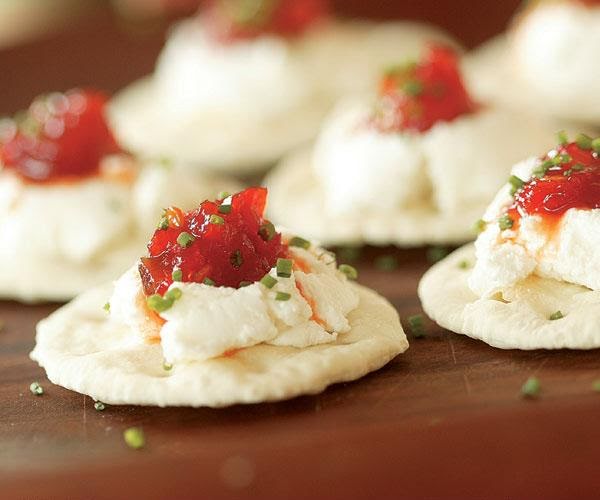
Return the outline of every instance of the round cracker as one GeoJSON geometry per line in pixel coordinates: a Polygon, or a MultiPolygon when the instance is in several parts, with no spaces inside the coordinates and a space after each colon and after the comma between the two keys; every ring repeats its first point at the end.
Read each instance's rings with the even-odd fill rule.
{"type": "Polygon", "coordinates": [[[244,349],[231,356],[199,362],[177,364],[169,371],[164,371],[161,344],[141,343],[125,326],[113,323],[102,307],[111,293],[111,286],[98,287],[82,295],[38,324],[35,350],[30,354],[46,371],[52,382],[109,404],[129,404],[167,406],[219,407],[240,403],[254,403],[286,399],[305,394],[315,394],[334,383],[353,380],[381,367],[408,347],[408,341],[402,329],[397,312],[386,300],[372,291],[354,284],[360,296],[360,306],[348,315],[351,331],[338,336],[336,342],[302,349],[261,344],[244,349]]]}
{"type": "Polygon", "coordinates": [[[492,346],[504,349],[591,349],[600,347],[600,330],[596,322],[600,315],[600,292],[564,282],[532,276],[511,290],[512,301],[500,298],[481,298],[471,291],[467,282],[470,271],[464,265],[472,266],[475,261],[474,245],[470,244],[457,250],[428,270],[420,282],[418,292],[424,311],[437,323],[448,330],[481,340],[492,346]],[[560,310],[564,315],[563,319],[549,320],[551,314],[560,310]]]}
{"type": "Polygon", "coordinates": [[[273,221],[277,223],[285,221],[285,226],[296,233],[317,240],[325,245],[348,244],[398,245],[407,247],[428,244],[459,244],[471,239],[473,222],[481,216],[482,206],[476,206],[465,209],[460,218],[453,214],[446,213],[426,204],[382,212],[378,210],[361,212],[361,216],[336,216],[328,215],[325,205],[325,194],[315,175],[311,166],[311,151],[306,149],[291,155],[274,170],[270,173],[264,183],[270,188],[268,211],[273,221]]]}

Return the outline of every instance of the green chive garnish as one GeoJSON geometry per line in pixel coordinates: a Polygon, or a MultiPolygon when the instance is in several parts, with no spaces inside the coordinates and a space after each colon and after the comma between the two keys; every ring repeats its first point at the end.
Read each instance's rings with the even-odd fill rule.
{"type": "Polygon", "coordinates": [[[231,213],[232,207],[230,204],[221,204],[218,208],[219,213],[226,214],[227,214],[231,213]]]}
{"type": "Polygon", "coordinates": [[[259,230],[259,234],[264,241],[269,241],[273,239],[276,233],[275,227],[274,226],[271,222],[267,221],[266,221],[260,226],[259,230]]]}
{"type": "Polygon", "coordinates": [[[558,320],[563,318],[564,317],[563,313],[559,310],[549,316],[549,320],[558,320]]]}
{"type": "Polygon", "coordinates": [[[260,283],[267,288],[270,289],[278,282],[278,280],[270,275],[271,274],[267,274],[261,278],[260,283]]]}
{"type": "Polygon", "coordinates": [[[233,267],[238,268],[243,264],[243,257],[240,251],[241,250],[235,250],[230,256],[230,262],[233,267]]]}
{"type": "Polygon", "coordinates": [[[215,282],[211,279],[207,277],[205,279],[204,277],[203,284],[204,284],[208,286],[215,286],[215,282]]]}
{"type": "Polygon", "coordinates": [[[482,233],[486,228],[487,224],[483,219],[478,219],[475,223],[473,227],[474,233],[478,234],[482,233]]]}
{"type": "Polygon", "coordinates": [[[428,248],[426,256],[428,261],[432,263],[435,263],[441,260],[448,255],[448,249],[443,247],[435,246],[428,248]]]}
{"type": "Polygon", "coordinates": [[[225,222],[223,218],[215,214],[214,214],[210,216],[209,221],[211,224],[220,225],[224,224],[224,222],[225,222]]]}
{"type": "Polygon", "coordinates": [[[559,144],[565,146],[563,145],[567,145],[569,141],[568,134],[563,130],[562,130],[557,133],[557,135],[559,144]]]}
{"type": "Polygon", "coordinates": [[[165,230],[169,228],[169,222],[167,218],[168,217],[163,216],[159,221],[158,226],[157,226],[159,230],[165,230]]]}
{"type": "Polygon", "coordinates": [[[571,170],[576,171],[583,171],[585,168],[584,164],[578,163],[571,167],[571,170]]]}
{"type": "Polygon", "coordinates": [[[309,249],[311,245],[310,241],[307,240],[303,238],[296,236],[292,238],[291,238],[289,242],[289,246],[295,247],[299,247],[305,249],[309,249]]]}
{"type": "Polygon", "coordinates": [[[281,258],[277,258],[276,268],[277,276],[287,278],[291,277],[293,265],[292,260],[281,258]]]}
{"type": "Polygon", "coordinates": [[[530,398],[534,398],[538,396],[541,390],[541,385],[539,380],[535,377],[531,377],[521,386],[521,393],[523,397],[530,398]]]}
{"type": "Polygon", "coordinates": [[[135,449],[140,449],[144,447],[145,443],[145,437],[144,433],[142,429],[137,427],[133,427],[125,430],[123,434],[124,441],[130,448],[135,449]]]}
{"type": "Polygon", "coordinates": [[[277,291],[279,292],[276,292],[275,300],[280,301],[288,301],[291,297],[292,296],[288,293],[284,292],[277,291]]]}
{"type": "Polygon", "coordinates": [[[337,256],[340,261],[347,262],[353,262],[357,261],[360,257],[362,251],[361,247],[352,247],[342,247],[337,250],[337,256]]]}
{"type": "Polygon", "coordinates": [[[149,308],[154,311],[159,313],[167,310],[171,308],[176,300],[178,300],[182,295],[182,291],[178,288],[175,288],[168,290],[164,297],[159,294],[154,294],[147,297],[146,301],[149,308]]]}
{"type": "Polygon", "coordinates": [[[105,409],[105,404],[100,401],[97,401],[94,403],[94,407],[96,411],[104,411],[105,409]]]}
{"type": "Polygon", "coordinates": [[[43,388],[38,382],[34,382],[32,383],[31,383],[29,388],[32,394],[39,396],[43,394],[44,392],[43,388]]]}
{"type": "Polygon", "coordinates": [[[177,268],[174,268],[172,272],[172,280],[175,282],[181,282],[183,277],[182,270],[177,268]]]}
{"type": "Polygon", "coordinates": [[[512,228],[514,223],[513,219],[507,214],[506,214],[499,218],[498,223],[499,226],[501,230],[506,230],[512,228]]]}
{"type": "Polygon", "coordinates": [[[186,248],[190,246],[195,240],[195,239],[190,233],[186,232],[181,232],[177,238],[177,242],[181,247],[186,248]]]}
{"type": "Polygon", "coordinates": [[[393,255],[381,255],[374,260],[374,264],[375,268],[381,271],[392,271],[398,268],[399,263],[397,258],[393,255]]]}
{"type": "Polygon", "coordinates": [[[420,314],[408,316],[407,321],[410,329],[412,333],[415,338],[420,338],[425,335],[424,324],[424,317],[420,314]]]}
{"type": "Polygon", "coordinates": [[[165,297],[167,300],[171,300],[173,301],[177,300],[182,297],[182,293],[181,289],[177,288],[172,288],[166,292],[165,297]]]}
{"type": "Polygon", "coordinates": [[[110,303],[108,302],[106,302],[103,307],[104,311],[109,312],[110,312],[110,303]]]}
{"type": "Polygon", "coordinates": [[[173,367],[173,364],[169,363],[165,361],[163,363],[163,370],[166,371],[171,371],[173,367]]]}
{"type": "Polygon", "coordinates": [[[511,175],[508,181],[511,187],[510,192],[511,196],[515,196],[514,195],[517,191],[523,187],[524,183],[524,181],[517,176],[515,175],[511,175]]]}
{"type": "Polygon", "coordinates": [[[585,134],[581,133],[579,134],[578,134],[575,141],[579,148],[586,150],[591,150],[592,148],[592,138],[585,134]]]}
{"type": "Polygon", "coordinates": [[[346,275],[347,278],[351,280],[356,280],[358,277],[358,271],[353,266],[346,264],[341,264],[338,268],[340,272],[341,272],[346,275]]]}
{"type": "Polygon", "coordinates": [[[534,177],[541,178],[545,176],[548,171],[554,164],[552,160],[546,160],[532,170],[532,174],[534,177]]]}
{"type": "Polygon", "coordinates": [[[230,193],[226,191],[221,191],[218,195],[218,200],[224,200],[224,199],[229,197],[230,195],[230,193]]]}
{"type": "Polygon", "coordinates": [[[597,138],[592,141],[592,146],[593,150],[597,153],[600,153],[600,138],[597,138]]]}

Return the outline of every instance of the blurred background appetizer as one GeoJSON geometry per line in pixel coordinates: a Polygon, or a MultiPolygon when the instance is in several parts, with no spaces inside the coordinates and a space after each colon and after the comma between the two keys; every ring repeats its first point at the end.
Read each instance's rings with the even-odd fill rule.
{"type": "Polygon", "coordinates": [[[198,14],[174,26],[157,62],[154,74],[132,84],[116,96],[111,106],[111,116],[118,136],[129,149],[145,154],[166,155],[203,169],[249,173],[266,168],[291,149],[315,137],[320,123],[335,99],[341,95],[365,91],[373,82],[380,67],[397,58],[416,55],[426,39],[451,41],[439,30],[421,23],[405,22],[378,23],[340,20],[335,17],[326,0],[211,0],[206,2],[198,14]]]}
{"type": "Polygon", "coordinates": [[[64,93],[53,93],[36,98],[27,110],[10,119],[0,120],[0,231],[4,237],[0,252],[2,268],[0,275],[0,297],[29,301],[68,299],[90,286],[115,278],[139,251],[164,203],[165,197],[176,200],[184,206],[194,205],[207,194],[234,185],[223,180],[183,175],[176,166],[165,160],[146,160],[129,155],[116,141],[105,117],[106,95],[94,90],[74,90],[64,93]]]}
{"type": "Polygon", "coordinates": [[[376,96],[342,101],[325,123],[314,148],[292,153],[266,180],[272,191],[270,211],[275,222],[284,221],[290,228],[327,244],[362,243],[410,246],[432,243],[455,243],[470,239],[474,222],[507,176],[511,165],[520,158],[550,145],[548,139],[555,127],[545,121],[518,112],[476,102],[463,82],[457,54],[450,47],[431,43],[419,58],[388,67],[382,74],[376,96]]]}
{"type": "Polygon", "coordinates": [[[596,245],[600,229],[600,140],[581,134],[573,142],[562,132],[559,145],[543,156],[531,158],[514,166],[509,181],[496,196],[480,221],[481,232],[474,245],[470,244],[458,250],[428,271],[419,285],[419,294],[425,311],[444,328],[480,339],[496,347],[524,349],[590,349],[600,347],[600,330],[597,325],[600,314],[600,259],[596,245]]]}
{"type": "Polygon", "coordinates": [[[334,382],[353,380],[380,367],[409,347],[395,308],[378,294],[351,281],[358,277],[355,269],[347,265],[337,266],[335,256],[299,236],[283,235],[263,216],[268,192],[263,188],[250,188],[239,193],[203,203],[187,212],[173,206],[167,210],[148,244],[148,254],[140,259],[114,284],[90,290],[39,323],[33,359],[46,369],[49,378],[55,383],[111,404],[135,404],[169,406],[221,406],[286,399],[297,395],[318,393],[334,382]]]}

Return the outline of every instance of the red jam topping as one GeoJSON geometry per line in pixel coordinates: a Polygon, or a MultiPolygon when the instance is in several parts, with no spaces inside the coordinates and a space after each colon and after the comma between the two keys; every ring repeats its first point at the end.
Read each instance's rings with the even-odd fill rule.
{"type": "Polygon", "coordinates": [[[246,1],[224,0],[207,0],[205,14],[211,34],[218,40],[222,42],[228,42],[243,39],[250,39],[266,34],[288,37],[298,36],[302,34],[314,24],[328,15],[329,11],[328,0],[262,0],[246,1]]]}
{"type": "Polygon", "coordinates": [[[600,155],[591,146],[592,140],[581,135],[577,142],[561,145],[544,157],[541,164],[537,167],[531,180],[521,185],[520,180],[515,177],[511,177],[514,193],[514,202],[505,216],[505,224],[514,227],[522,216],[529,215],[539,215],[548,223],[552,224],[558,222],[565,212],[571,208],[584,209],[593,209],[600,208],[600,155]]]}
{"type": "Polygon", "coordinates": [[[458,117],[475,111],[477,107],[468,94],[461,78],[457,56],[453,50],[445,46],[431,45],[420,62],[410,63],[389,69],[380,83],[379,100],[372,122],[381,132],[391,132],[412,131],[425,132],[440,121],[451,121],[458,117]]]}
{"type": "Polygon", "coordinates": [[[29,182],[45,182],[80,178],[94,175],[99,172],[100,162],[104,156],[121,152],[107,123],[104,110],[107,97],[100,92],[75,90],[64,94],[53,94],[36,99],[18,122],[12,120],[0,136],[0,162],[29,182]]]}
{"type": "Polygon", "coordinates": [[[186,213],[175,207],[167,209],[148,246],[149,256],[141,259],[139,270],[146,295],[163,294],[174,281],[204,283],[218,286],[239,287],[259,280],[275,265],[279,257],[284,257],[287,248],[282,242],[281,235],[275,231],[271,223],[263,218],[267,194],[267,189],[257,187],[248,189],[220,201],[205,201],[196,209],[186,213]]]}

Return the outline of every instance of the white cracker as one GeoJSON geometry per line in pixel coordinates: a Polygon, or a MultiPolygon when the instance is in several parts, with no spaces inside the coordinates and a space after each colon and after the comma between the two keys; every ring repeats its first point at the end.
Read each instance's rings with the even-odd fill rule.
{"type": "Polygon", "coordinates": [[[474,246],[470,244],[459,249],[429,269],[420,282],[418,292],[424,311],[443,328],[483,341],[495,347],[506,349],[591,349],[600,347],[600,329],[598,323],[600,316],[600,291],[593,291],[584,287],[549,279],[533,276],[504,292],[502,299],[497,298],[483,299],[474,294],[467,285],[469,270],[461,268],[460,263],[466,261],[472,266],[475,261],[474,246]],[[562,319],[550,320],[550,315],[559,310],[565,315],[562,319]]]}
{"type": "Polygon", "coordinates": [[[31,355],[46,371],[52,382],[109,404],[130,404],[168,406],[219,407],[240,403],[253,403],[286,399],[303,394],[316,394],[332,383],[353,380],[381,367],[408,347],[408,342],[400,324],[397,312],[387,301],[372,291],[354,284],[360,295],[360,306],[348,315],[352,330],[339,336],[334,343],[301,349],[287,347],[260,345],[244,349],[231,357],[223,357],[207,361],[176,365],[169,371],[164,370],[160,344],[139,343],[126,328],[111,321],[102,307],[111,293],[111,286],[98,287],[82,295],[38,324],[36,346],[31,355]]]}
{"type": "Polygon", "coordinates": [[[425,244],[450,244],[461,243],[473,238],[472,228],[475,221],[480,218],[483,207],[479,205],[467,208],[462,212],[460,217],[437,210],[429,205],[415,205],[410,209],[397,208],[396,210],[365,212],[360,216],[328,216],[324,207],[325,195],[314,174],[310,164],[310,150],[305,150],[292,155],[267,176],[265,183],[269,188],[269,198],[268,213],[274,222],[284,222],[289,229],[327,245],[368,243],[378,245],[395,244],[403,246],[419,246],[425,244]]]}

